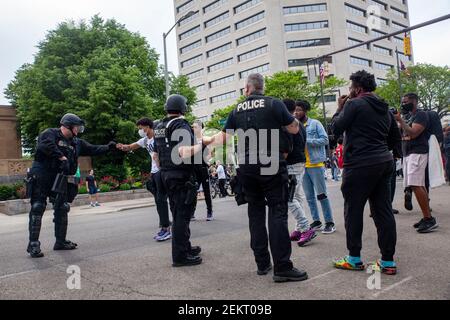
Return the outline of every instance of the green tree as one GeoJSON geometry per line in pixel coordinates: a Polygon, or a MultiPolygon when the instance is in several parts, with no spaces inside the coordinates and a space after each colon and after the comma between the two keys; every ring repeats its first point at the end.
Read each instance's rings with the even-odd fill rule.
{"type": "MultiPolygon", "coordinates": [[[[401,72],[400,78],[402,86],[402,90],[403,94],[411,92],[418,94],[421,107],[427,110],[432,110],[437,111],[441,118],[450,114],[450,70],[448,66],[442,67],[426,64],[419,64],[410,67],[406,70],[401,72]]],[[[398,107],[400,103],[400,92],[398,78],[398,74],[394,68],[388,74],[386,83],[378,87],[376,92],[392,106],[398,107]]]]}
{"type": "MultiPolygon", "coordinates": [[[[135,141],[137,137],[135,123],[141,117],[161,118],[164,113],[165,87],[162,69],[158,63],[158,55],[140,34],[128,31],[125,26],[114,20],[104,21],[100,16],[94,16],[89,23],[81,22],[77,24],[72,21],[62,23],[54,30],[49,32],[46,37],[38,46],[38,52],[33,63],[23,65],[16,73],[15,79],[10,82],[4,93],[17,110],[24,148],[29,151],[33,152],[38,134],[48,127],[57,127],[63,113],[74,112],[87,121],[87,126],[83,138],[95,144],[104,144],[112,140],[123,142],[135,141]]],[[[118,152],[112,155],[93,159],[95,167],[101,170],[107,168],[121,179],[127,170],[123,170],[124,160],[135,168],[140,168],[146,152],[138,152],[128,155],[118,152]]],[[[195,101],[195,92],[182,77],[171,76],[173,89],[188,96],[189,101],[195,101]]],[[[149,170],[148,157],[145,166],[149,170]]]]}

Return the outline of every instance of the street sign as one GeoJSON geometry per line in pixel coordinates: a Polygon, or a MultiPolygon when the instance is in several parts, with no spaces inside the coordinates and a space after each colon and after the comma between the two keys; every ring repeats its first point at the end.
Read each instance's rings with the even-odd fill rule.
{"type": "Polygon", "coordinates": [[[411,56],[411,40],[410,36],[406,35],[404,38],[404,54],[407,56],[411,56]]]}

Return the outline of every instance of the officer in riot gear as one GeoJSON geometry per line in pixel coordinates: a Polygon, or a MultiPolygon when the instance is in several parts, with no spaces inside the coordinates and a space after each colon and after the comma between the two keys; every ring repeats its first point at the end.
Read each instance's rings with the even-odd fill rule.
{"type": "Polygon", "coordinates": [[[280,133],[284,127],[289,134],[296,134],[299,129],[299,123],[288,111],[284,103],[279,100],[264,95],[264,77],[259,74],[250,74],[247,80],[245,90],[246,100],[238,105],[229,115],[223,131],[211,138],[204,138],[204,143],[219,145],[225,140],[232,139],[236,133],[238,140],[239,178],[242,184],[243,193],[248,204],[248,210],[251,244],[258,270],[257,275],[267,275],[272,268],[271,257],[269,251],[269,242],[273,261],[273,278],[274,282],[301,281],[307,279],[307,272],[294,268],[290,259],[291,253],[291,243],[288,228],[288,175],[286,163],[284,156],[286,143],[281,140],[284,135],[280,133]],[[267,233],[266,222],[266,206],[268,206],[268,220],[269,238],[267,233]],[[256,141],[251,141],[253,136],[256,141]],[[268,156],[270,161],[265,160],[268,156]]]}
{"type": "Polygon", "coordinates": [[[202,152],[202,146],[201,141],[197,142],[190,124],[183,117],[187,110],[186,98],[180,95],[171,95],[167,100],[165,107],[167,115],[158,125],[154,130],[155,138],[155,157],[160,164],[161,174],[164,186],[169,197],[170,207],[173,216],[172,231],[172,258],[174,267],[198,265],[203,261],[200,255],[201,247],[193,247],[190,242],[190,234],[189,223],[195,209],[198,186],[196,179],[195,170],[194,155],[202,152]]]}
{"type": "Polygon", "coordinates": [[[78,138],[78,134],[83,133],[85,124],[77,115],[68,113],[61,118],[60,128],[49,128],[42,132],[38,138],[33,164],[28,174],[27,185],[27,192],[30,197],[31,208],[29,216],[29,243],[27,251],[34,259],[45,256],[41,251],[39,239],[42,217],[47,205],[47,197],[53,205],[56,243],[55,241],[54,250],[76,250],[77,244],[66,239],[68,220],[69,205],[74,199],[78,191],[74,178],[78,165],[78,157],[100,155],[115,149],[115,143],[111,142],[107,145],[92,145],[85,141],[78,138]]]}

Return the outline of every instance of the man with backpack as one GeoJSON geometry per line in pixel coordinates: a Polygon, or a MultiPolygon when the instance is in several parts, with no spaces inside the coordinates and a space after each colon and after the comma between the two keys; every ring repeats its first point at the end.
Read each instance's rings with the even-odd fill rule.
{"type": "MultiPolygon", "coordinates": [[[[423,214],[423,218],[413,226],[420,233],[427,233],[432,231],[438,227],[436,220],[431,214],[429,203],[429,197],[426,185],[426,174],[428,162],[429,145],[428,141],[430,136],[434,130],[432,130],[434,122],[431,115],[424,111],[418,109],[418,103],[419,99],[416,93],[408,93],[402,99],[402,114],[410,113],[411,117],[406,122],[398,112],[395,116],[396,120],[400,123],[403,133],[404,177],[405,187],[409,187],[415,195],[423,214]]],[[[410,201],[407,189],[405,200],[405,205],[410,201]]]]}

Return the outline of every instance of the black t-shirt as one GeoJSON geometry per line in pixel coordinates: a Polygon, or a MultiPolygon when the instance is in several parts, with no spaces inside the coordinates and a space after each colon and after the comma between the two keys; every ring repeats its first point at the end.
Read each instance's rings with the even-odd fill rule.
{"type": "Polygon", "coordinates": [[[290,152],[286,160],[288,165],[291,165],[299,163],[305,163],[306,161],[305,151],[306,141],[306,130],[304,126],[300,124],[300,128],[298,133],[294,135],[292,135],[293,143],[293,149],[291,153],[290,152]]]}
{"type": "Polygon", "coordinates": [[[410,140],[404,140],[404,145],[403,143],[404,148],[403,152],[405,156],[412,154],[427,154],[429,151],[429,147],[428,143],[429,135],[428,128],[429,122],[427,113],[424,111],[417,111],[417,113],[411,117],[407,124],[411,127],[416,123],[426,128],[416,139],[410,140]]]}
{"type": "Polygon", "coordinates": [[[258,133],[257,137],[258,141],[255,145],[250,141],[245,141],[245,147],[246,157],[250,154],[256,152],[258,153],[258,158],[262,148],[268,148],[267,152],[270,152],[271,130],[279,130],[278,134],[279,134],[281,140],[281,128],[284,126],[290,125],[295,119],[288,111],[283,102],[277,99],[260,95],[253,95],[248,97],[246,101],[239,104],[230,114],[222,131],[243,129],[246,133],[250,129],[255,129],[258,133]],[[262,129],[267,129],[267,136],[265,139],[268,145],[260,145],[260,133],[262,129]]]}
{"type": "Polygon", "coordinates": [[[89,176],[86,177],[86,181],[88,182],[88,187],[91,188],[95,188],[95,180],[94,176],[89,175],[89,176]]]}

